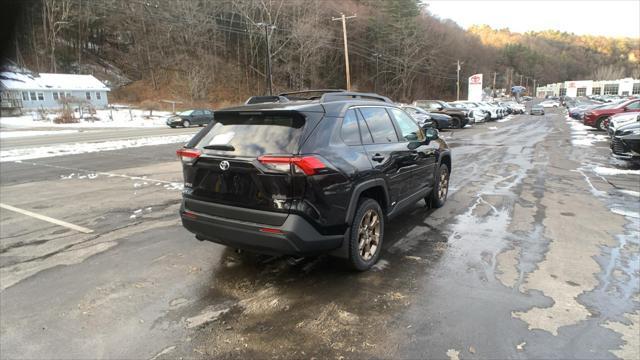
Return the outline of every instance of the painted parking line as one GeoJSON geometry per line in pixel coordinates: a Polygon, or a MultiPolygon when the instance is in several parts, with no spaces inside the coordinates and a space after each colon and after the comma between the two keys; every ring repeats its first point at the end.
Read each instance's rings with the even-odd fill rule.
{"type": "Polygon", "coordinates": [[[80,226],[76,225],[60,220],[56,219],[43,215],[11,206],[6,204],[0,203],[0,208],[1,208],[32,217],[37,219],[51,223],[84,233],[88,234],[93,232],[93,230],[80,226]]]}

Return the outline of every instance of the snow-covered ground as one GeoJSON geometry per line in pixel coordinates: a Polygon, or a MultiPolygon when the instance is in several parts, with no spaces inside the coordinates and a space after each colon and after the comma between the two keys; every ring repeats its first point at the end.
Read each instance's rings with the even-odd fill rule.
{"type": "Polygon", "coordinates": [[[53,135],[62,134],[75,133],[80,130],[52,130],[48,131],[28,130],[17,130],[15,131],[0,131],[0,139],[13,138],[27,137],[34,136],[38,136],[53,135]]]}
{"type": "MultiPolygon", "coordinates": [[[[95,116],[98,120],[80,119],[78,123],[64,124],[55,124],[52,120],[58,116],[55,112],[48,113],[45,120],[39,119],[39,115],[35,112],[26,113],[22,116],[8,117],[0,117],[0,127],[5,128],[23,128],[46,127],[73,128],[112,127],[162,127],[166,126],[165,121],[171,114],[170,112],[158,111],[153,111],[153,116],[149,117],[149,111],[140,109],[129,109],[125,107],[116,105],[112,105],[111,109],[97,110],[95,116]]],[[[85,119],[90,115],[85,114],[85,119]]],[[[74,116],[78,117],[77,112],[74,116]]]]}
{"type": "Polygon", "coordinates": [[[184,135],[158,136],[133,139],[99,142],[75,143],[61,144],[31,148],[23,148],[4,150],[0,151],[0,162],[17,161],[40,158],[44,158],[67,155],[89,153],[147,146],[177,143],[184,143],[191,139],[192,134],[184,135]]]}
{"type": "Polygon", "coordinates": [[[609,141],[609,136],[602,134],[598,134],[594,133],[594,129],[579,122],[575,120],[568,116],[566,116],[566,120],[569,124],[571,128],[571,133],[572,137],[571,141],[573,145],[578,146],[592,146],[595,142],[609,141]]]}

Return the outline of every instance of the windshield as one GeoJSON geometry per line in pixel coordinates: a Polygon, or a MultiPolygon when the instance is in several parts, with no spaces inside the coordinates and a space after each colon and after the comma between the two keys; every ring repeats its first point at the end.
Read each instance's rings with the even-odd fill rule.
{"type": "Polygon", "coordinates": [[[192,114],[193,110],[188,110],[178,113],[178,115],[183,116],[188,116],[192,114]]]}

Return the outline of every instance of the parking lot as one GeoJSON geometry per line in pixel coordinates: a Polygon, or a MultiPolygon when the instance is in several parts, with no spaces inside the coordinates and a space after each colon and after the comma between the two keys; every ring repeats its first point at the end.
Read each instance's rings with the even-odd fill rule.
{"type": "MultiPolygon", "coordinates": [[[[306,358],[616,358],[638,358],[640,255],[640,169],[612,158],[606,141],[567,117],[562,109],[551,109],[543,116],[518,115],[464,129],[440,132],[453,149],[450,197],[443,209],[429,210],[422,201],[387,226],[381,259],[371,272],[355,273],[331,256],[296,260],[237,253],[220,245],[198,241],[181,226],[178,216],[183,174],[175,155],[176,143],[0,163],[0,203],[82,227],[85,232],[39,220],[31,215],[2,208],[0,236],[0,348],[5,358],[177,358],[181,357],[306,358]]],[[[109,140],[194,133],[197,129],[173,130],[108,129],[109,140]]],[[[78,133],[48,137],[3,140],[3,150],[41,146],[77,138],[78,133]]],[[[99,137],[88,131],[85,142],[99,137]]]]}

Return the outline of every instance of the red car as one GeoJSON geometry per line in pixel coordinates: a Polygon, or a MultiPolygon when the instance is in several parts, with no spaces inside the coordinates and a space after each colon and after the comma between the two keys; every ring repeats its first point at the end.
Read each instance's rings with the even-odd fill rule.
{"type": "Polygon", "coordinates": [[[583,124],[597,128],[597,129],[605,131],[607,123],[605,120],[612,115],[624,112],[640,112],[640,99],[632,99],[619,103],[613,104],[588,111],[583,115],[583,124]]]}

